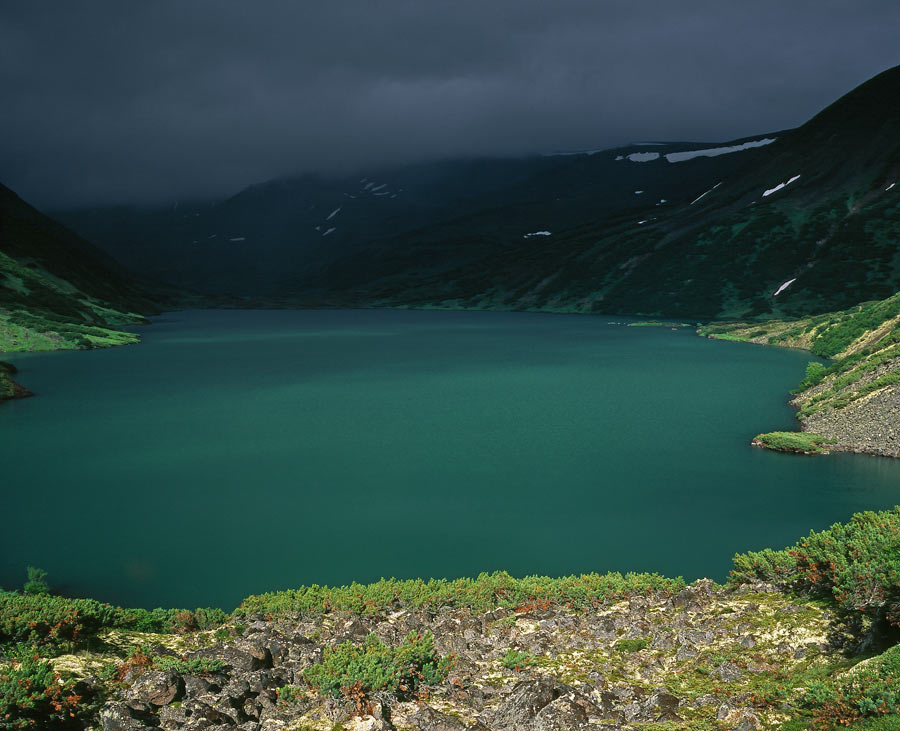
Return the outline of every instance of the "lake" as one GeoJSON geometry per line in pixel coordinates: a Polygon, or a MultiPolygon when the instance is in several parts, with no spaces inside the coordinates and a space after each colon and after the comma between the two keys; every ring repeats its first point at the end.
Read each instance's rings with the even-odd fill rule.
{"type": "Polygon", "coordinates": [[[756,432],[795,428],[787,391],[803,378],[808,353],[698,338],[691,330],[609,324],[612,317],[518,313],[378,310],[374,311],[198,311],[170,313],[141,329],[143,344],[97,351],[2,355],[21,369],[19,380],[38,396],[0,405],[0,459],[4,500],[0,586],[22,586],[26,563],[43,567],[54,589],[134,606],[220,606],[230,610],[247,594],[313,583],[368,582],[383,577],[459,577],[503,568],[515,576],[627,570],[724,579],[735,551],[783,546],[860,510],[889,508],[900,501],[900,460],[852,455],[813,457],[777,454],[748,446],[756,432]]]}

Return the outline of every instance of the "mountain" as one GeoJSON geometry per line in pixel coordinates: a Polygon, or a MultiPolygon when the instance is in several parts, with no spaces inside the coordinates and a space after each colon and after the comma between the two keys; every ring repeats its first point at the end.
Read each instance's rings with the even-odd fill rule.
{"type": "Polygon", "coordinates": [[[0,351],[37,350],[95,347],[137,341],[136,335],[115,330],[121,326],[146,321],[143,315],[156,311],[156,306],[145,291],[110,257],[58,223],[32,208],[9,189],[0,184],[0,351]]]}
{"type": "Polygon", "coordinates": [[[530,243],[526,235],[547,230],[554,232],[626,215],[633,219],[649,205],[655,212],[677,198],[693,198],[725,174],[735,173],[759,155],[764,147],[757,138],[737,154],[703,156],[656,170],[645,164],[621,163],[698,148],[716,148],[716,143],[643,143],[612,151],[556,154],[513,160],[485,159],[436,162],[336,179],[307,176],[255,185],[224,201],[178,204],[151,210],[121,207],[60,211],[53,214],[131,268],[175,284],[210,292],[317,301],[369,299],[365,288],[388,276],[407,281],[424,274],[465,266],[490,254],[530,243]]]}
{"type": "Polygon", "coordinates": [[[291,304],[350,306],[425,306],[596,312],[704,319],[725,318],[760,319],[820,313],[895,293],[900,285],[900,151],[900,70],[899,66],[881,74],[846,95],[798,129],[720,143],[641,143],[614,150],[565,153],[515,160],[467,160],[425,164],[342,179],[309,177],[281,180],[251,187],[226,200],[149,210],[126,208],[61,211],[57,217],[129,266],[169,282],[211,292],[227,292],[291,304]]]}

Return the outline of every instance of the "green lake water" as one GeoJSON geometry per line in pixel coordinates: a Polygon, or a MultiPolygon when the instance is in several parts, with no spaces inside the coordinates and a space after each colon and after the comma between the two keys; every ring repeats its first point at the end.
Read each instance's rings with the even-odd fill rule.
{"type": "Polygon", "coordinates": [[[99,351],[6,355],[38,397],[0,405],[0,472],[4,507],[0,545],[0,586],[21,586],[26,563],[45,568],[55,589],[136,606],[233,606],[247,594],[312,583],[367,582],[383,577],[456,577],[504,568],[514,575],[626,570],[724,579],[735,551],[781,546],[863,509],[882,509],[900,503],[900,460],[851,455],[812,458],[771,453],[748,446],[756,432],[794,427],[787,391],[804,375],[807,353],[698,338],[691,330],[611,325],[608,317],[479,312],[405,311],[197,311],[167,314],[141,330],[144,344],[99,351]]]}

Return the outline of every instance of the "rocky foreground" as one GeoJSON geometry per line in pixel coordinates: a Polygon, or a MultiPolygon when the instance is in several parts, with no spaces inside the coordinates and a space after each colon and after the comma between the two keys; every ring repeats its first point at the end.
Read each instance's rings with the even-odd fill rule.
{"type": "Polygon", "coordinates": [[[104,640],[111,644],[150,643],[157,654],[223,661],[224,670],[198,675],[136,667],[111,686],[98,677],[106,659],[95,654],[67,655],[53,661],[57,668],[87,676],[86,685],[107,684],[114,697],[98,713],[104,731],[242,728],[251,731],[299,729],[409,729],[505,731],[580,729],[759,729],[788,717],[782,706],[807,681],[847,662],[845,654],[856,649],[861,639],[841,624],[825,604],[791,599],[764,584],[725,590],[704,579],[669,597],[637,597],[584,611],[537,605],[479,613],[452,608],[435,612],[403,609],[372,618],[343,612],[314,619],[271,619],[258,615],[228,626],[230,637],[222,642],[209,632],[186,637],[110,632],[104,640]],[[323,649],[345,641],[362,644],[372,632],[389,645],[397,645],[410,633],[433,633],[436,651],[456,658],[445,680],[413,696],[322,697],[306,682],[304,672],[322,659],[323,649]]]}

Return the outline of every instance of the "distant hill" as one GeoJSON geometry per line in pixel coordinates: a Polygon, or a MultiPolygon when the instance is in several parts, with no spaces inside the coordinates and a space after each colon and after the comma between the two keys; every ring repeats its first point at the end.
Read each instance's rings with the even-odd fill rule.
{"type": "Polygon", "coordinates": [[[92,347],[136,341],[136,336],[114,329],[121,326],[145,321],[143,315],[156,311],[156,306],[144,290],[110,257],[58,223],[32,208],[9,189],[0,184],[0,351],[37,350],[92,347]]]}
{"type": "Polygon", "coordinates": [[[128,266],[174,284],[299,304],[350,306],[433,306],[619,313],[698,319],[796,316],[838,309],[900,290],[900,150],[900,67],[884,72],[843,97],[800,128],[721,143],[640,143],[614,150],[562,153],[517,160],[467,160],[425,164],[342,179],[303,177],[253,186],[226,200],[148,210],[122,208],[63,211],[57,216],[128,266]]]}

